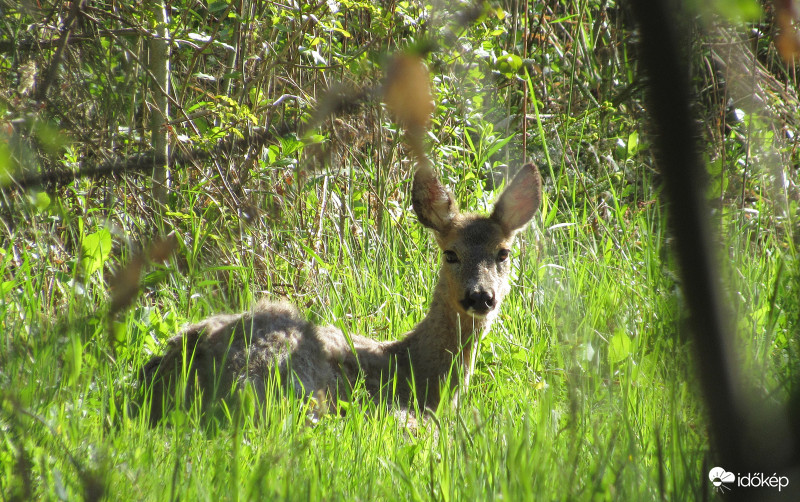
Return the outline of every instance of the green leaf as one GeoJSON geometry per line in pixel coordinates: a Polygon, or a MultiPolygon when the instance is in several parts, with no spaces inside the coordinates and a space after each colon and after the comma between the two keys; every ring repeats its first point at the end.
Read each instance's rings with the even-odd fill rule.
{"type": "Polygon", "coordinates": [[[498,71],[509,77],[517,73],[522,66],[522,58],[513,54],[507,54],[498,58],[495,66],[498,71]]]}
{"type": "Polygon", "coordinates": [[[251,382],[247,380],[241,392],[240,399],[242,416],[251,417],[255,415],[256,411],[256,405],[257,399],[251,382]]]}
{"type": "Polygon", "coordinates": [[[485,154],[485,157],[488,158],[495,154],[498,150],[502,148],[514,138],[514,134],[505,138],[501,139],[495,142],[492,146],[488,148],[485,154]]]}
{"type": "Polygon", "coordinates": [[[225,10],[228,6],[228,2],[222,1],[217,1],[209,4],[208,11],[213,14],[218,14],[225,10]]]}
{"type": "Polygon", "coordinates": [[[627,158],[631,158],[638,152],[639,146],[639,139],[637,130],[629,134],[627,142],[627,158]]]}
{"type": "Polygon", "coordinates": [[[3,298],[17,286],[17,282],[13,281],[6,281],[0,282],[0,298],[3,298]]]}
{"type": "Polygon", "coordinates": [[[722,171],[722,158],[720,157],[715,160],[706,164],[708,173],[711,175],[719,175],[722,171]]]}
{"type": "Polygon", "coordinates": [[[285,137],[280,138],[282,153],[287,156],[293,154],[297,151],[302,149],[304,146],[303,142],[297,139],[296,136],[289,135],[285,137]]]}
{"type": "Polygon", "coordinates": [[[706,194],[709,199],[717,198],[724,194],[727,190],[728,185],[729,181],[728,177],[725,177],[717,175],[710,178],[706,194]]]}
{"type": "Polygon", "coordinates": [[[701,1],[699,5],[717,13],[727,18],[732,21],[738,22],[745,21],[757,21],[762,15],[762,10],[758,2],[754,0],[726,0],[724,1],[717,1],[706,3],[701,1]]]}
{"type": "Polygon", "coordinates": [[[83,253],[81,261],[82,266],[87,277],[102,269],[103,265],[108,258],[112,247],[112,240],[110,231],[106,229],[101,229],[96,232],[85,236],[82,243],[82,249],[83,253]]]}
{"type": "Polygon", "coordinates": [[[352,36],[348,31],[342,28],[338,27],[333,27],[333,30],[340,33],[346,38],[351,38],[352,36]]]}
{"type": "Polygon", "coordinates": [[[38,192],[35,196],[35,206],[39,211],[43,211],[47,209],[51,204],[51,200],[49,196],[46,192],[38,192]]]}
{"type": "Polygon", "coordinates": [[[626,333],[619,331],[610,339],[608,356],[610,364],[614,365],[619,363],[627,358],[631,355],[632,348],[632,344],[631,340],[626,333]]]}
{"type": "MultiPolygon", "coordinates": [[[[8,186],[11,182],[12,160],[10,149],[8,143],[5,141],[0,141],[0,186],[8,186]]],[[[1,137],[0,138],[5,139],[1,137]]]]}
{"type": "Polygon", "coordinates": [[[279,156],[279,147],[276,145],[270,145],[267,151],[267,158],[268,156],[267,165],[271,165],[275,164],[279,156]]]}
{"type": "Polygon", "coordinates": [[[191,215],[181,212],[170,211],[166,211],[165,214],[166,216],[179,219],[185,220],[189,220],[191,219],[191,215]]]}
{"type": "Polygon", "coordinates": [[[63,357],[64,365],[64,375],[67,381],[70,385],[74,385],[78,380],[81,373],[83,358],[83,346],[78,336],[72,336],[63,357]]]}
{"type": "Polygon", "coordinates": [[[303,248],[307,253],[313,257],[314,261],[316,261],[319,266],[326,270],[330,270],[332,266],[328,263],[321,257],[312,249],[305,244],[301,244],[303,248]]]}
{"type": "Polygon", "coordinates": [[[59,152],[70,143],[70,139],[57,127],[45,122],[37,121],[34,125],[33,129],[40,144],[47,151],[51,153],[55,153],[59,152]]]}

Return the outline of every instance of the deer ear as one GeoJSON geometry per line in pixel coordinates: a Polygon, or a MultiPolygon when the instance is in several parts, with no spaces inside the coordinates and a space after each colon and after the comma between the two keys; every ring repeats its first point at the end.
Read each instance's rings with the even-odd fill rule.
{"type": "Polygon", "coordinates": [[[412,206],[420,222],[425,226],[439,233],[443,233],[447,231],[458,212],[458,207],[452,195],[441,183],[431,168],[423,165],[416,170],[412,187],[412,206]]]}
{"type": "Polygon", "coordinates": [[[495,205],[491,218],[500,224],[508,236],[529,222],[541,204],[541,178],[538,170],[534,165],[529,163],[522,167],[501,195],[495,205]]]}

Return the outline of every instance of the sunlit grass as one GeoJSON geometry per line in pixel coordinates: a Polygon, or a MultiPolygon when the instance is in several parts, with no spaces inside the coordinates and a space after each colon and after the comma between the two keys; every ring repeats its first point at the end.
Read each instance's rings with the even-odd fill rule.
{"type": "MultiPolygon", "coordinates": [[[[387,407],[360,401],[310,424],[307,403],[289,396],[264,402],[260,424],[230,409],[231,419],[208,425],[195,410],[177,410],[158,428],[127,412],[139,368],[185,324],[214,313],[243,311],[263,296],[289,299],[315,321],[382,340],[396,339],[422,319],[430,299],[440,259],[438,249],[410,211],[409,182],[413,169],[398,131],[380,106],[319,126],[327,157],[305,151],[296,137],[277,138],[244,170],[236,157],[223,176],[247,175],[238,197],[230,197],[230,182],[207,164],[177,167],[168,211],[158,212],[149,197],[146,177],[76,181],[50,195],[38,190],[4,200],[0,268],[0,493],[4,499],[95,499],[101,494],[115,500],[692,500],[706,498],[709,448],[703,405],[697,393],[680,284],[671,256],[671,241],[642,120],[635,62],[627,59],[628,31],[595,23],[597,2],[561,2],[559,15],[536,13],[541,25],[528,54],[537,73],[497,73],[497,54],[520,52],[522,35],[506,13],[490,12],[431,57],[437,105],[429,142],[431,158],[465,210],[488,210],[505,167],[534,159],[545,176],[545,201],[532,227],[519,233],[510,295],[481,347],[470,389],[457,404],[444,403],[418,430],[407,429],[387,407]],[[144,266],[141,290],[127,310],[108,316],[111,281],[151,240],[173,232],[178,246],[167,261],[144,266]],[[523,80],[527,87],[527,117],[519,121],[523,80]],[[591,59],[619,50],[618,64],[591,59]],[[522,152],[522,125],[526,125],[528,151],[522,152]],[[92,245],[110,236],[111,249],[92,245]]],[[[800,284],[794,233],[796,206],[781,214],[764,195],[752,208],[721,197],[713,215],[724,287],[743,369],[759,396],[780,401],[797,389],[800,284]]],[[[321,33],[298,12],[266,2],[263,16],[286,30],[278,33],[285,61],[303,61],[298,44],[317,48],[332,64],[342,57],[350,63],[342,80],[377,80],[377,54],[363,53],[350,62],[353,46],[321,33]]],[[[308,103],[283,103],[281,119],[302,123],[310,113],[323,70],[310,67],[288,79],[281,59],[251,83],[252,113],[279,116],[265,81],[302,80],[313,85],[277,89],[308,96],[308,103]]],[[[352,34],[365,37],[373,27],[399,39],[421,37],[418,4],[400,2],[405,26],[390,16],[349,16],[352,34]]],[[[245,108],[215,103],[204,85],[189,76],[183,94],[209,116],[196,121],[210,136],[214,122],[236,128],[245,108]]],[[[729,166],[719,161],[714,174],[736,181],[743,147],[734,136],[724,139],[729,166]]],[[[750,185],[769,185],[768,175],[748,166],[750,185]]],[[[218,71],[217,65],[201,56],[196,71],[218,71]]],[[[316,13],[333,27],[345,15],[316,13]]],[[[103,91],[125,102],[143,104],[110,88],[103,91]]]]}
{"type": "MultiPolygon", "coordinates": [[[[113,357],[109,354],[102,312],[94,295],[77,295],[75,288],[65,288],[72,313],[38,326],[34,336],[19,336],[23,323],[7,316],[3,345],[12,349],[4,359],[4,464],[10,479],[20,481],[14,470],[27,456],[37,479],[32,492],[49,497],[85,491],[93,479],[116,497],[161,499],[171,495],[213,500],[222,497],[441,499],[501,496],[512,498],[658,498],[664,494],[696,494],[703,484],[701,468],[707,447],[703,419],[693,389],[687,348],[676,330],[681,313],[669,267],[663,264],[663,224],[657,204],[623,214],[625,228],[578,213],[557,214],[550,228],[539,222],[521,234],[511,292],[494,327],[482,345],[476,375],[466,398],[456,407],[447,404],[417,433],[404,429],[387,409],[358,403],[344,416],[327,415],[315,426],[306,425],[305,404],[288,398],[267,403],[267,423],[232,422],[210,433],[190,411],[170,424],[149,429],[140,418],[125,418],[124,402],[134,383],[134,372],[180,325],[213,312],[240,310],[267,288],[254,283],[238,290],[240,281],[251,281],[252,256],[233,252],[237,244],[216,240],[220,255],[239,258],[224,270],[206,265],[184,244],[166,267],[166,278],[120,319],[125,337],[113,357]],[[198,278],[230,277],[231,285],[217,279],[197,285],[198,278]]],[[[336,217],[323,222],[324,247],[299,270],[287,265],[268,272],[272,288],[281,283],[286,296],[308,310],[313,319],[381,339],[397,338],[423,316],[438,265],[438,252],[410,217],[390,221],[391,237],[371,234],[369,244],[350,235],[339,237],[336,217]]],[[[23,304],[31,312],[46,311],[42,296],[22,284],[5,295],[4,310],[23,304]]],[[[304,253],[302,234],[282,237],[290,257],[304,253]]],[[[34,285],[43,272],[27,269],[34,285]]],[[[743,261],[744,269],[761,264],[743,261]]]]}

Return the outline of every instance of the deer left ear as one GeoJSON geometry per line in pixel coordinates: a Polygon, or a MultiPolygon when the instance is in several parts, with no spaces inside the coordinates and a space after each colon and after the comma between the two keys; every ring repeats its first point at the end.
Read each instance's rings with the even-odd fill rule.
{"type": "Polygon", "coordinates": [[[541,179],[538,169],[530,163],[522,167],[503,192],[496,203],[491,218],[500,224],[508,236],[521,228],[530,221],[540,206],[541,200],[541,179]]]}
{"type": "Polygon", "coordinates": [[[428,166],[420,166],[415,174],[412,187],[412,206],[422,224],[440,234],[446,233],[458,212],[458,207],[452,195],[441,183],[434,172],[428,166]]]}

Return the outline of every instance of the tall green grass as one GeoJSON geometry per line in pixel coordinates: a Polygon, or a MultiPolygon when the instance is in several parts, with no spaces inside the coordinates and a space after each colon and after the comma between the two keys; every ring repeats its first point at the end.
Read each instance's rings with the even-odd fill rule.
{"type": "MultiPolygon", "coordinates": [[[[148,428],[142,418],[126,418],[124,404],[131,392],[135,372],[181,324],[213,312],[242,310],[265,290],[281,290],[316,320],[381,339],[394,339],[422,318],[437,271],[438,253],[421,227],[405,212],[389,219],[386,232],[343,233],[337,214],[324,215],[318,250],[310,252],[307,228],[289,235],[279,227],[295,228],[292,213],[280,225],[258,224],[241,229],[251,244],[222,235],[225,217],[194,210],[177,252],[167,265],[151,267],[163,276],[128,313],[116,320],[119,341],[112,357],[103,313],[104,284],[97,276],[78,288],[79,266],[69,281],[48,288],[47,258],[28,252],[18,267],[12,258],[15,244],[8,243],[3,267],[14,277],[3,295],[3,313],[3,493],[67,499],[96,490],[120,499],[218,498],[437,499],[489,498],[528,499],[646,499],[695,497],[703,491],[708,450],[702,407],[695,394],[688,348],[680,331],[681,303],[666,249],[665,226],[659,203],[628,207],[588,203],[583,210],[560,205],[557,194],[573,190],[564,179],[548,182],[546,207],[534,225],[519,236],[511,294],[481,349],[477,372],[465,401],[443,407],[417,432],[406,430],[388,410],[367,404],[353,404],[344,417],[328,415],[315,425],[307,425],[306,404],[288,397],[268,403],[266,425],[237,420],[209,433],[191,412],[174,417],[170,425],[148,428]],[[264,285],[248,273],[258,265],[259,242],[278,248],[264,285]],[[197,255],[189,237],[209,239],[223,266],[197,255]]],[[[732,264],[749,277],[772,273],[773,261],[741,258],[732,264]]],[[[751,315],[773,300],[768,297],[758,304],[740,305],[751,315]]],[[[312,208],[320,192],[311,186],[306,204],[312,208]]],[[[467,183],[460,183],[458,197],[469,200],[467,183]]]]}
{"type": "MultiPolygon", "coordinates": [[[[684,319],[686,315],[651,154],[647,144],[626,31],[602,20],[621,14],[612,2],[541,2],[528,49],[519,9],[490,10],[430,56],[438,104],[429,138],[432,160],[465,209],[486,210],[493,202],[504,167],[533,159],[545,176],[545,201],[531,228],[521,232],[515,249],[512,289],[481,348],[470,390],[458,404],[444,404],[415,432],[384,407],[357,401],[344,416],[327,415],[310,425],[307,404],[287,396],[264,404],[266,421],[256,425],[235,412],[217,428],[207,428],[195,411],[175,412],[167,424],[152,428],[126,413],[138,370],[182,325],[213,313],[242,311],[263,296],[287,298],[314,320],[382,340],[398,338],[424,316],[438,271],[438,250],[410,211],[410,166],[398,132],[378,106],[316,130],[326,156],[292,137],[279,138],[246,167],[231,159],[230,172],[203,165],[178,169],[168,209],[158,214],[150,202],[145,182],[133,175],[119,182],[80,180],[49,195],[35,191],[4,198],[0,248],[0,492],[4,499],[288,500],[695,500],[714,496],[706,478],[712,459],[702,401],[698,396],[684,319]],[[174,231],[178,247],[166,262],[145,265],[140,295],[129,309],[109,317],[110,282],[151,239],[174,231]],[[527,149],[522,151],[522,99],[528,99],[527,149]],[[230,178],[246,180],[237,199],[229,193],[230,178]],[[497,62],[507,52],[510,67],[497,62]]],[[[800,275],[796,254],[796,204],[783,214],[770,205],[770,174],[748,166],[747,188],[759,192],[755,205],[723,197],[714,212],[722,280],[735,322],[740,362],[760,399],[778,402],[797,390],[800,275]]],[[[323,71],[277,64],[284,59],[309,63],[306,48],[321,34],[330,43],[317,47],[330,62],[345,61],[341,79],[374,81],[379,53],[361,52],[350,60],[353,43],[302,21],[307,13],[267,5],[252,21],[277,38],[275,59],[236,105],[209,100],[206,89],[186,86],[187,103],[211,114],[200,120],[199,146],[219,136],[221,127],[240,128],[247,114],[278,116],[270,91],[303,94],[287,82],[316,82],[323,71]]],[[[402,3],[392,16],[368,2],[356,14],[314,12],[331,26],[345,22],[355,38],[383,37],[374,46],[412,45],[424,37],[417,3],[402,3]]],[[[743,180],[737,160],[745,157],[738,136],[720,139],[730,152],[716,174],[743,180]]],[[[181,53],[175,59],[198,57],[196,71],[217,72],[209,54],[181,53]]],[[[283,104],[281,119],[308,119],[311,108],[283,104]]],[[[452,29],[447,19],[433,18],[432,25],[452,29]]],[[[254,41],[246,56],[262,50],[254,41]]],[[[187,33],[204,27],[180,26],[187,33]]]]}

